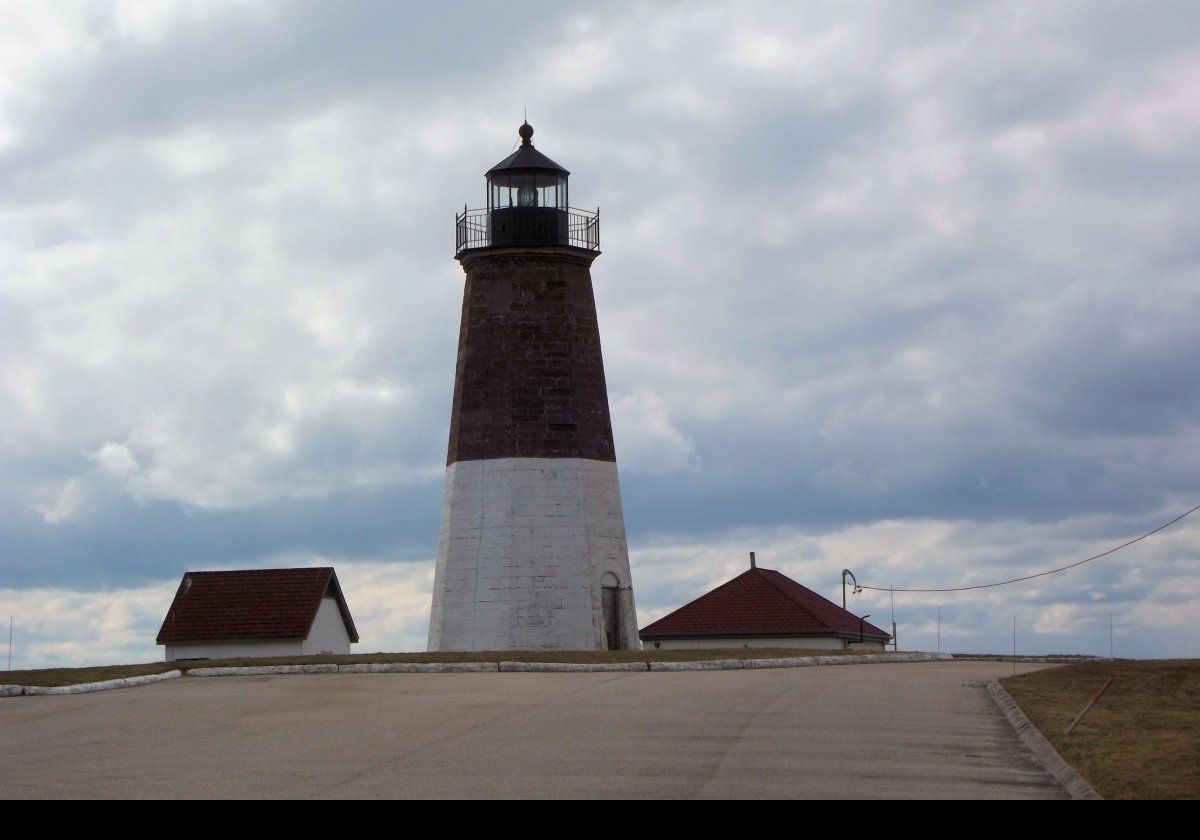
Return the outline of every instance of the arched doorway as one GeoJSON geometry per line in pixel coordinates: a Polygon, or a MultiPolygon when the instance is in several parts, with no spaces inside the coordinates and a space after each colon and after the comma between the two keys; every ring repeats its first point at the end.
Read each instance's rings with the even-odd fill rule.
{"type": "Polygon", "coordinates": [[[606,650],[619,650],[623,648],[621,636],[620,597],[620,580],[611,572],[607,572],[601,577],[602,597],[602,613],[606,650]]]}

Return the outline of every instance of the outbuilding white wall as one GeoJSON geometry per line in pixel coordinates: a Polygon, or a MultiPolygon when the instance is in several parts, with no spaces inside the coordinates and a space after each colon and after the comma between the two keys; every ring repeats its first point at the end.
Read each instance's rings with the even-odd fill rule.
{"type": "Polygon", "coordinates": [[[588,459],[505,458],[455,462],[448,467],[445,482],[428,645],[430,651],[529,650],[605,650],[600,581],[609,572],[619,581],[622,648],[638,648],[637,626],[616,464],[588,459]]]}
{"type": "MultiPolygon", "coordinates": [[[[843,641],[835,637],[805,636],[803,637],[739,637],[692,639],[658,640],[658,648],[655,641],[644,641],[645,650],[686,650],[760,648],[780,648],[843,651],[843,641]]],[[[885,649],[881,642],[869,642],[859,643],[855,642],[849,645],[850,650],[879,652],[885,649]]]]}
{"type": "Polygon", "coordinates": [[[322,600],[308,637],[303,644],[303,653],[307,655],[316,654],[349,654],[351,643],[335,597],[326,596],[322,600]]]}

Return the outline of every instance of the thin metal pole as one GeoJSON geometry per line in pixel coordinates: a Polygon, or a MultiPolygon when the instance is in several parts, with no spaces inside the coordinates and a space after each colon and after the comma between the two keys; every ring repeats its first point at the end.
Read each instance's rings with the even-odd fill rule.
{"type": "Polygon", "coordinates": [[[891,619],[893,623],[895,623],[894,602],[894,591],[889,587],[890,604],[891,614],[891,619]]]}
{"type": "MultiPolygon", "coordinates": [[[[841,579],[842,597],[842,603],[843,611],[846,611],[846,580],[845,571],[843,570],[841,579]]],[[[848,650],[848,642],[843,638],[843,643],[842,650],[844,651],[848,650]]]]}
{"type": "Polygon", "coordinates": [[[898,652],[898,640],[896,630],[896,624],[894,610],[894,591],[889,587],[890,600],[891,604],[891,614],[893,645],[894,650],[898,652]]]}
{"type": "Polygon", "coordinates": [[[1106,691],[1114,681],[1114,678],[1109,678],[1104,685],[1100,688],[1083,709],[1071,722],[1065,730],[1064,735],[1069,735],[1074,728],[1083,718],[1106,691]]]}
{"type": "Polygon", "coordinates": [[[897,631],[896,624],[893,620],[892,626],[892,630],[893,646],[894,651],[898,652],[898,636],[897,631]]]}
{"type": "MultiPolygon", "coordinates": [[[[854,593],[857,594],[860,590],[857,584],[857,580],[853,574],[849,569],[843,569],[841,577],[842,587],[842,602],[843,610],[846,611],[846,578],[848,574],[854,582],[854,593]]],[[[843,638],[843,650],[849,650],[849,641],[843,638]]]]}
{"type": "Polygon", "coordinates": [[[1113,630],[1113,615],[1110,611],[1110,659],[1114,659],[1113,630]]]}
{"type": "Polygon", "coordinates": [[[1016,618],[1014,614],[1012,625],[1013,653],[1013,677],[1016,673],[1016,618]]]}
{"type": "Polygon", "coordinates": [[[10,628],[8,644],[8,662],[6,670],[11,671],[12,669],[12,652],[13,630],[13,616],[10,614],[10,628]]]}
{"type": "Polygon", "coordinates": [[[940,604],[937,609],[937,653],[941,654],[940,653],[940,635],[941,613],[940,604]]]}

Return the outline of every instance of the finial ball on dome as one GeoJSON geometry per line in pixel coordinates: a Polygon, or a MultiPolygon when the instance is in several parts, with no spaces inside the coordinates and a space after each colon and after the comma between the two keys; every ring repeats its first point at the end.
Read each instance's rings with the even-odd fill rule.
{"type": "Polygon", "coordinates": [[[529,144],[534,131],[533,127],[526,122],[525,121],[519,128],[518,133],[524,144],[529,144]]]}

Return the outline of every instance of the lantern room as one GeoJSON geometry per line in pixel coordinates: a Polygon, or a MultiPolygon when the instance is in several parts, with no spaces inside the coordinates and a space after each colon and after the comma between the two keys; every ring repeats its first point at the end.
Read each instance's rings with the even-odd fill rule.
{"type": "Polygon", "coordinates": [[[533,127],[526,122],[519,127],[520,145],[517,150],[486,173],[486,209],[465,211],[457,219],[456,251],[484,247],[558,246],[581,247],[590,250],[598,250],[598,212],[571,209],[568,198],[568,171],[538,151],[532,144],[533,127]]]}
{"type": "Polygon", "coordinates": [[[487,172],[487,209],[492,212],[514,207],[555,209],[565,211],[569,206],[567,198],[567,181],[569,172],[536,150],[531,143],[534,128],[525,122],[517,132],[521,138],[521,148],[487,172]]]}

